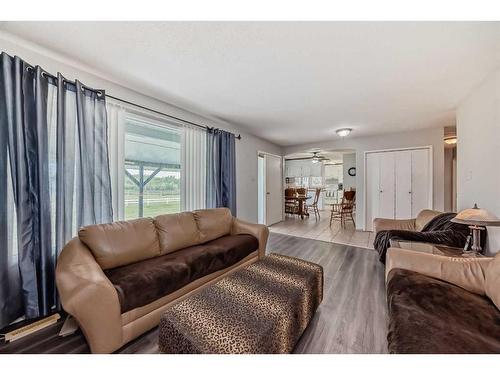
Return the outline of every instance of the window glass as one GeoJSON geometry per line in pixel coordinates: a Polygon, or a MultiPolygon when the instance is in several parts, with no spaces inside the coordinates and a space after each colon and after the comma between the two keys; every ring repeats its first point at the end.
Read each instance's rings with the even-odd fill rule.
{"type": "Polygon", "coordinates": [[[124,194],[125,220],[141,217],[150,217],[162,214],[179,212],[181,207],[180,203],[181,138],[179,129],[160,124],[149,120],[131,116],[126,119],[125,142],[125,163],[124,194]]]}

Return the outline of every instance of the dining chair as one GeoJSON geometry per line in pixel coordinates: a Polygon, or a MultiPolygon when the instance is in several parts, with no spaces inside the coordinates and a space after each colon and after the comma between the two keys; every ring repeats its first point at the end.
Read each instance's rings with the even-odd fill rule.
{"type": "MultiPolygon", "coordinates": [[[[297,197],[298,196],[303,197],[307,195],[307,189],[302,187],[298,187],[300,188],[296,188],[297,197]]],[[[299,200],[301,201],[297,201],[297,206],[301,204],[302,204],[302,210],[304,213],[304,214],[308,215],[307,208],[306,203],[305,205],[305,200],[299,200]]],[[[297,214],[299,211],[299,207],[297,207],[297,214]]]]}
{"type": "Polygon", "coordinates": [[[318,206],[318,203],[321,192],[321,188],[316,188],[315,191],[314,199],[312,203],[306,206],[308,211],[311,208],[313,211],[315,215],[316,220],[319,219],[320,219],[320,214],[318,206]]]}
{"type": "Polygon", "coordinates": [[[297,202],[294,198],[296,197],[297,193],[295,188],[286,188],[285,191],[285,214],[296,214],[298,211],[298,207],[297,202]]]}
{"type": "Polygon", "coordinates": [[[355,221],[353,216],[355,204],[356,191],[350,190],[352,191],[345,191],[342,199],[342,203],[336,207],[332,206],[330,221],[330,227],[333,220],[340,220],[342,228],[345,228],[346,220],[351,220],[355,226],[355,221]]]}
{"type": "Polygon", "coordinates": [[[297,195],[301,196],[305,196],[307,192],[307,189],[305,188],[296,188],[297,195]]]}

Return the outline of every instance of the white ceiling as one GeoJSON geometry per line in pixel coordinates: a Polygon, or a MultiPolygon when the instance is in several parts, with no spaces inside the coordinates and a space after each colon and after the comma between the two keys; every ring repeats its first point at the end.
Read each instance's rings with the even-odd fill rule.
{"type": "Polygon", "coordinates": [[[245,127],[247,131],[281,145],[292,145],[335,138],[334,129],[346,126],[354,128],[351,137],[454,124],[454,112],[459,102],[486,76],[500,65],[500,22],[492,22],[206,22],[4,22],[0,28],[72,58],[116,79],[136,90],[152,93],[159,99],[245,127]]]}

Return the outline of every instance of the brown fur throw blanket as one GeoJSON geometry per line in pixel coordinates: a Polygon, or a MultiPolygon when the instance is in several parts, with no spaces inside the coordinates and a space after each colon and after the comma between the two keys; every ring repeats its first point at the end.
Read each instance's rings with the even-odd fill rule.
{"type": "MultiPolygon", "coordinates": [[[[425,225],[421,232],[404,230],[390,230],[380,231],[376,236],[374,242],[374,248],[378,251],[380,261],[385,264],[386,253],[390,245],[390,239],[396,240],[420,242],[425,242],[456,247],[464,247],[470,231],[467,225],[450,222],[456,215],[456,213],[444,213],[435,217],[425,225]]],[[[486,237],[486,230],[481,237],[481,244],[483,248],[486,237]]]]}
{"type": "Polygon", "coordinates": [[[488,298],[465,290],[458,286],[411,271],[400,269],[394,269],[388,274],[387,289],[387,298],[389,319],[387,340],[389,353],[410,354],[500,353],[500,312],[488,298]]]}

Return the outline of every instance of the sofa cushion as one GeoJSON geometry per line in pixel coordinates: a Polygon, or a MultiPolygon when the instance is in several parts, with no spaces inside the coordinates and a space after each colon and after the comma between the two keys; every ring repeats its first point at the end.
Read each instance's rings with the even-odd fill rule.
{"type": "Polygon", "coordinates": [[[195,210],[193,213],[200,235],[200,242],[202,243],[230,234],[232,223],[232,214],[228,208],[214,208],[216,209],[195,210]]]}
{"type": "Polygon", "coordinates": [[[197,279],[235,264],[258,249],[258,240],[251,235],[241,234],[243,235],[226,236],[213,240],[204,244],[190,247],[171,253],[154,258],[108,270],[105,273],[118,292],[122,313],[126,312],[138,307],[146,305],[162,297],[179,289],[197,279]]]}
{"type": "Polygon", "coordinates": [[[425,209],[421,211],[420,211],[415,220],[415,230],[420,231],[424,228],[426,224],[430,222],[433,218],[443,213],[443,212],[433,210],[425,209]]]}
{"type": "Polygon", "coordinates": [[[389,316],[388,349],[390,353],[435,353],[440,354],[463,353],[500,353],[500,312],[488,298],[469,292],[457,286],[411,271],[399,269],[394,269],[388,274],[387,293],[389,316]]]}
{"type": "Polygon", "coordinates": [[[493,259],[489,265],[486,271],[485,276],[485,291],[487,296],[491,299],[498,309],[500,309],[500,252],[498,252],[493,259]]]}
{"type": "Polygon", "coordinates": [[[200,242],[200,234],[192,212],[183,212],[174,214],[161,215],[154,218],[154,222],[158,232],[161,255],[173,252],[177,250],[196,245],[200,242]]]}
{"type": "Polygon", "coordinates": [[[158,237],[152,218],[142,218],[140,219],[87,226],[81,228],[78,233],[79,238],[91,251],[96,260],[102,269],[106,269],[113,268],[150,258],[160,255],[160,251],[158,237]]]}

